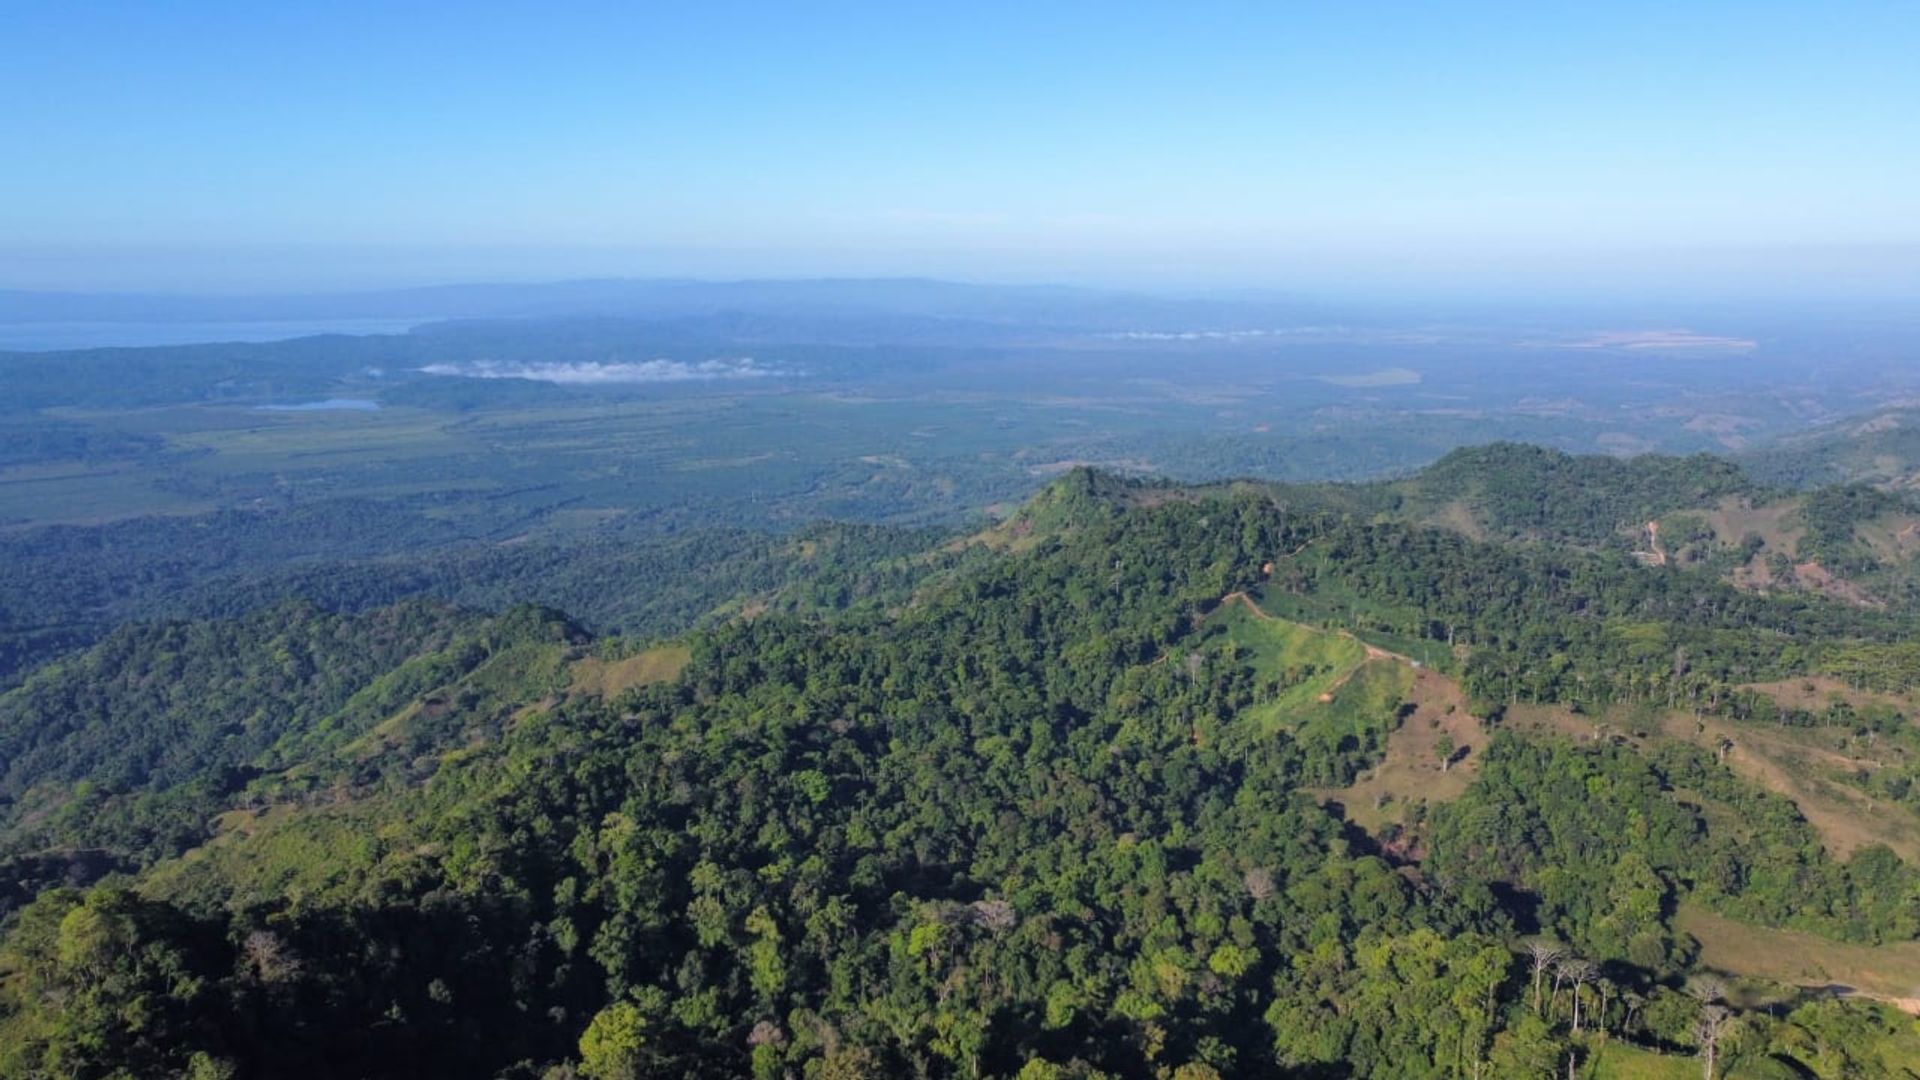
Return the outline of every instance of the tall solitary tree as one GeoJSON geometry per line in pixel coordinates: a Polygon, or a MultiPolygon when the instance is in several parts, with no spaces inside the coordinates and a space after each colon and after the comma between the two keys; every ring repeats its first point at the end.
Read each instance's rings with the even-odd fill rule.
{"type": "Polygon", "coordinates": [[[1720,1041],[1731,1013],[1721,1002],[1724,996],[1724,986],[1711,976],[1692,980],[1687,987],[1688,992],[1702,1001],[1703,1005],[1695,1029],[1695,1034],[1701,1050],[1705,1080],[1713,1080],[1715,1072],[1720,1041]]]}
{"type": "Polygon", "coordinates": [[[1571,956],[1560,961],[1555,972],[1571,985],[1572,1001],[1572,1030],[1577,1035],[1581,1029],[1581,990],[1585,983],[1592,980],[1597,974],[1597,968],[1592,962],[1581,958],[1571,956]]]}
{"type": "Polygon", "coordinates": [[[1557,945],[1542,939],[1532,939],[1527,941],[1525,947],[1531,961],[1533,997],[1536,1014],[1540,1013],[1542,1008],[1541,994],[1543,974],[1563,955],[1563,950],[1557,945]]]}
{"type": "Polygon", "coordinates": [[[1731,1014],[1727,1008],[1717,1003],[1704,1005],[1696,1028],[1696,1035],[1701,1048],[1704,1080],[1714,1080],[1719,1044],[1731,1014]]]}

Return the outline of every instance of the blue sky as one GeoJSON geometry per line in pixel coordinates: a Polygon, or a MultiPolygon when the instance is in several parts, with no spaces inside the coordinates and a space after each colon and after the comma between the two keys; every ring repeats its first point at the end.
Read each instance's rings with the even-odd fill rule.
{"type": "Polygon", "coordinates": [[[1920,282],[1920,8],[1910,3],[994,4],[220,4],[0,3],[0,144],[10,148],[0,187],[0,287],[203,289],[325,287],[604,275],[914,274],[1182,286],[1385,287],[1441,282],[1801,281],[1811,287],[1920,282]]]}

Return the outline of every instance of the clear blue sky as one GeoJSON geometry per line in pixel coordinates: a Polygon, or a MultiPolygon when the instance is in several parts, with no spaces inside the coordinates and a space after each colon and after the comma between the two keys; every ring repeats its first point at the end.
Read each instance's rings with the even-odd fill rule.
{"type": "Polygon", "coordinates": [[[1835,2],[1136,4],[318,4],[17,2],[1,5],[0,286],[202,289],[318,287],[622,274],[923,274],[999,279],[1292,287],[1443,280],[1628,279],[1652,271],[1847,280],[1920,274],[1920,4],[1835,2]]]}

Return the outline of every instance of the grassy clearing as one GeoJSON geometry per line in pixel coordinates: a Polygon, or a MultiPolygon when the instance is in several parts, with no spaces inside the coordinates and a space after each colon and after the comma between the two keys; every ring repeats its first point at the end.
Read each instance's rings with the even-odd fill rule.
{"type": "Polygon", "coordinates": [[[1414,801],[1445,801],[1459,796],[1470,782],[1488,737],[1483,725],[1468,712],[1463,692],[1453,680],[1346,632],[1320,630],[1268,614],[1245,595],[1230,596],[1209,618],[1224,629],[1224,644],[1238,660],[1250,664],[1259,676],[1289,684],[1279,695],[1248,710],[1245,717],[1267,730],[1287,730],[1303,738],[1337,742],[1348,737],[1386,736],[1382,759],[1352,786],[1318,791],[1321,798],[1342,803],[1350,819],[1370,830],[1398,817],[1404,805],[1414,801]],[[1444,768],[1437,750],[1444,736],[1455,746],[1452,763],[1444,768]],[[1406,703],[1414,707],[1403,719],[1399,714],[1406,703]]]}
{"type": "Polygon", "coordinates": [[[1846,703],[1857,710],[1878,705],[1905,711],[1916,711],[1916,703],[1909,697],[1856,689],[1833,677],[1816,675],[1773,682],[1748,684],[1744,687],[1765,694],[1784,708],[1821,712],[1836,700],[1846,703]]]}
{"type": "Polygon", "coordinates": [[[1885,562],[1897,563],[1905,561],[1920,551],[1920,517],[1907,514],[1890,514],[1860,525],[1857,530],[1857,535],[1875,557],[1885,562]]]}
{"type": "Polygon", "coordinates": [[[1395,728],[1398,709],[1407,699],[1413,676],[1413,669],[1402,661],[1380,658],[1369,658],[1336,686],[1314,702],[1293,714],[1296,730],[1303,736],[1319,736],[1334,744],[1350,735],[1365,741],[1370,734],[1385,737],[1395,728]]]}
{"type": "Polygon", "coordinates": [[[94,525],[149,514],[192,514],[213,508],[213,503],[205,499],[170,491],[159,484],[160,474],[129,465],[116,464],[99,467],[74,466],[56,469],[15,469],[0,471],[0,523],[12,523],[94,525]]]}
{"type": "Polygon", "coordinates": [[[1463,500],[1452,500],[1444,504],[1429,517],[1427,524],[1456,532],[1472,540],[1483,541],[1486,537],[1485,527],[1463,500]]]}
{"type": "Polygon", "coordinates": [[[1718,543],[1738,546],[1748,534],[1758,535],[1764,544],[1762,554],[1778,551],[1793,554],[1805,530],[1797,518],[1802,500],[1794,499],[1757,506],[1749,505],[1745,499],[1730,495],[1704,516],[1718,543]]]}
{"type": "Polygon", "coordinates": [[[1019,554],[1034,549],[1046,535],[1043,531],[1037,530],[1031,520],[1016,513],[972,534],[956,538],[945,545],[943,550],[949,553],[958,553],[977,545],[995,552],[1019,554]]]}
{"type": "Polygon", "coordinates": [[[1382,625],[1405,625],[1420,621],[1417,611],[1375,604],[1343,588],[1339,582],[1324,582],[1313,594],[1297,593],[1269,585],[1249,594],[1261,610],[1275,617],[1317,627],[1338,628],[1325,631],[1348,636],[1385,651],[1418,661],[1424,666],[1447,672],[1453,671],[1458,660],[1444,643],[1378,629],[1382,625]]]}
{"type": "MultiPolygon", "coordinates": [[[[490,736],[491,726],[505,719],[519,719],[555,703],[555,691],[568,682],[570,647],[556,643],[526,642],[500,649],[476,667],[455,679],[422,694],[341,747],[340,756],[362,762],[405,746],[436,741],[433,733],[463,730],[472,737],[490,736]]],[[[298,774],[303,765],[288,775],[298,774]]]]}
{"type": "Polygon", "coordinates": [[[243,427],[207,427],[169,432],[167,438],[177,448],[212,452],[221,470],[233,468],[312,470],[365,460],[389,461],[395,458],[483,452],[485,446],[452,432],[442,419],[419,410],[394,409],[368,413],[255,413],[253,424],[243,427]]]}
{"type": "Polygon", "coordinates": [[[1558,735],[1581,741],[1612,737],[1639,747],[1660,739],[1684,741],[1718,755],[1724,739],[1728,744],[1724,763],[1744,780],[1792,801],[1832,855],[1842,859],[1871,844],[1884,844],[1908,861],[1920,861],[1920,818],[1904,806],[1873,798],[1842,778],[1880,767],[1883,763],[1844,752],[1833,745],[1837,734],[1831,729],[1763,726],[1675,712],[1649,716],[1619,709],[1595,716],[1577,715],[1557,706],[1513,705],[1507,711],[1506,724],[1522,732],[1558,735]]]}
{"type": "Polygon", "coordinates": [[[656,646],[624,659],[608,661],[593,656],[572,662],[569,668],[571,679],[568,689],[574,693],[611,698],[636,687],[671,681],[679,676],[692,657],[690,648],[684,644],[671,643],[656,646]]]}
{"type": "Polygon", "coordinates": [[[1663,1054],[1614,1041],[1608,1040],[1591,1047],[1592,1055],[1581,1068],[1578,1076],[1595,1080],[1698,1080],[1702,1072],[1701,1062],[1695,1057],[1663,1054]]]}
{"type": "Polygon", "coordinates": [[[1251,666],[1260,680],[1279,680],[1286,686],[1278,695],[1249,709],[1245,716],[1267,730],[1297,730],[1300,726],[1365,693],[1367,685],[1349,688],[1368,661],[1365,646],[1350,637],[1319,631],[1300,624],[1267,616],[1242,595],[1229,598],[1209,618],[1224,630],[1223,647],[1233,659],[1251,666]]]}
{"type": "Polygon", "coordinates": [[[1904,806],[1872,797],[1836,777],[1880,766],[1878,762],[1845,754],[1824,744],[1834,737],[1826,728],[1801,729],[1739,724],[1717,718],[1672,714],[1663,719],[1662,730],[1669,737],[1684,739],[1716,753],[1724,740],[1729,743],[1725,763],[1742,778],[1793,801],[1832,854],[1843,859],[1863,847],[1883,843],[1907,861],[1920,861],[1920,819],[1904,806]]]}
{"type": "Polygon", "coordinates": [[[1806,933],[1760,927],[1730,919],[1687,904],[1678,912],[1677,925],[1701,943],[1700,965],[1732,975],[1760,979],[1807,988],[1847,987],[1861,994],[1894,1004],[1912,1012],[1920,1009],[1920,942],[1903,942],[1873,946],[1843,943],[1806,933]]]}
{"type": "Polygon", "coordinates": [[[1380,753],[1399,720],[1398,712],[1408,693],[1414,667],[1343,633],[1319,630],[1270,616],[1242,594],[1227,597],[1210,617],[1232,662],[1251,664],[1260,678],[1280,687],[1278,692],[1242,711],[1239,719],[1253,735],[1285,731],[1308,748],[1308,753],[1326,760],[1343,759],[1356,766],[1380,753]]]}
{"type": "Polygon", "coordinates": [[[1636,727],[1622,722],[1624,718],[1611,715],[1597,717],[1587,714],[1575,714],[1563,706],[1522,703],[1514,703],[1505,708],[1504,725],[1525,733],[1557,735],[1578,741],[1589,741],[1610,732],[1631,733],[1636,727]]]}
{"type": "Polygon", "coordinates": [[[326,806],[275,807],[239,822],[196,849],[157,864],[144,875],[139,887],[144,895],[186,903],[240,907],[281,902],[288,896],[299,896],[317,903],[344,903],[359,894],[384,861],[407,858],[416,851],[416,842],[406,833],[407,824],[377,822],[366,804],[350,802],[326,806]]]}
{"type": "Polygon", "coordinates": [[[1468,712],[1463,693],[1455,682],[1429,669],[1413,672],[1406,698],[1415,708],[1388,737],[1381,762],[1347,788],[1322,790],[1316,793],[1323,801],[1336,801],[1345,808],[1347,818],[1372,832],[1402,817],[1405,807],[1415,802],[1438,803],[1458,798],[1473,780],[1489,736],[1482,722],[1468,712]],[[1439,751],[1442,737],[1449,739],[1454,749],[1450,764],[1443,767],[1439,751]]]}

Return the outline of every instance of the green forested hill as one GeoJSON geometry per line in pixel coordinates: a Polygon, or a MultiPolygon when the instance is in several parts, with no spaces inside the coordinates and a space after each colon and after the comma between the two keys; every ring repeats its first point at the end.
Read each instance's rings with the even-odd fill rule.
{"type": "MultiPolygon", "coordinates": [[[[297,595],[336,610],[358,611],[417,596],[495,610],[521,601],[563,610],[596,632],[641,637],[677,634],[745,598],[808,609],[895,602],[954,558],[946,543],[971,525],[934,528],[825,523],[776,534],[705,524],[689,527],[656,516],[588,513],[564,526],[438,494],[406,500],[333,499],[326,502],[0,533],[0,558],[15,572],[0,577],[0,687],[11,685],[40,663],[93,642],[127,620],[237,616],[297,595]],[[647,582],[647,587],[607,587],[608,582],[647,582]]],[[[1626,552],[1722,577],[1748,589],[1811,593],[1914,610],[1920,601],[1920,514],[1902,495],[1855,484],[1792,492],[1759,486],[1728,460],[1707,456],[1580,457],[1542,447],[1498,443],[1455,451],[1410,477],[1364,484],[1221,484],[1212,493],[1257,488],[1295,512],[1322,511],[1367,520],[1436,526],[1478,539],[1626,552]]],[[[1170,481],[1144,485],[1089,473],[1083,482],[1114,508],[1186,496],[1170,481]]],[[[993,540],[1012,545],[1059,514],[1047,487],[994,532],[993,540]]]]}
{"type": "Polygon", "coordinates": [[[1913,488],[1920,469],[1920,415],[1909,409],[1896,409],[1863,418],[1852,418],[1805,433],[1789,436],[1741,455],[1742,465],[1750,474],[1769,484],[1806,488],[1863,482],[1890,488],[1913,488]]]}
{"type": "MultiPolygon", "coordinates": [[[[526,649],[585,641],[578,630],[555,618],[518,610],[493,619],[429,602],[410,602],[352,617],[328,613],[306,602],[287,602],[236,620],[130,624],[84,652],[43,669],[0,701],[0,851],[21,854],[52,846],[108,850],[120,857],[142,859],[177,853],[205,839],[212,814],[266,797],[255,788],[293,766],[314,764],[425,695],[453,696],[468,686],[463,680],[526,649]]],[[[516,671],[515,693],[536,687],[530,672],[516,671]]]]}
{"type": "Polygon", "coordinates": [[[1751,591],[1812,593],[1863,606],[1920,610],[1920,508],[1903,492],[1852,480],[1797,490],[1760,484],[1732,460],[1711,456],[1578,457],[1542,447],[1497,443],[1455,451],[1409,478],[1369,486],[1286,488],[1293,500],[1381,520],[1431,525],[1478,539],[1623,552],[1655,566],[1674,566],[1714,576],[1751,591]]]}
{"type": "Polygon", "coordinates": [[[86,529],[58,528],[0,536],[0,556],[14,572],[0,578],[0,687],[52,657],[93,641],[124,621],[243,615],[293,596],[340,610],[363,610],[422,595],[459,605],[493,609],[531,601],[561,609],[599,631],[642,637],[682,632],[723,603],[744,595],[783,592],[786,604],[843,606],[896,595],[925,572],[925,565],[898,566],[904,557],[925,552],[947,538],[944,530],[828,523],[782,535],[719,527],[658,531],[618,523],[577,533],[545,532],[482,540],[443,520],[425,527],[414,514],[385,504],[346,500],[321,507],[238,512],[183,519],[145,519],[86,529]]]}
{"type": "Polygon", "coordinates": [[[1902,617],[1812,595],[1760,595],[1609,551],[1476,541],[1445,531],[1306,508],[1257,487],[1179,492],[1076,472],[976,543],[913,562],[919,580],[887,607],[814,605],[714,623],[674,651],[591,641],[560,615],[525,606],[492,618],[418,603],[345,617],[298,605],[232,620],[126,629],[4,698],[12,892],[125,866],[93,887],[52,887],[9,917],[0,963],[0,1076],[137,1076],[1507,1076],[1697,1074],[1688,1056],[1713,1037],[1722,1076],[1896,1076],[1920,1066],[1920,1039],[1883,1004],[1823,1000],[1753,977],[1707,985],[1702,947],[1677,921],[1683,905],[1750,932],[1896,949],[1920,934],[1920,873],[1882,845],[1843,845],[1752,764],[1772,731],[1872,732],[1872,795],[1893,809],[1914,743],[1900,703],[1919,678],[1902,617]],[[1753,688],[1799,681],[1878,687],[1890,704],[1812,715],[1753,688]],[[1737,733],[1734,753],[1693,738],[1694,724],[1737,733]],[[1376,791],[1361,830],[1345,791],[1376,791]],[[1536,975],[1526,942],[1559,955],[1536,975]]]}
{"type": "Polygon", "coordinates": [[[1617,542],[1622,529],[1677,511],[1713,505],[1723,497],[1755,494],[1759,488],[1730,461],[1704,454],[1685,457],[1646,455],[1629,458],[1581,456],[1524,444],[1496,443],[1456,450],[1422,471],[1414,481],[1396,485],[1411,504],[1438,515],[1455,506],[1486,537],[1540,539],[1593,545],[1617,542]]]}

